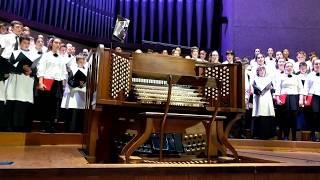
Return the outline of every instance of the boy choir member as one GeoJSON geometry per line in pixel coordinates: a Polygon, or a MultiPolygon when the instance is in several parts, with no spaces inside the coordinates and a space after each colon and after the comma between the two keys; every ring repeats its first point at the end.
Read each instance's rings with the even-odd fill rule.
{"type": "Polygon", "coordinates": [[[69,77],[68,78],[68,82],[65,89],[64,94],[62,99],[61,108],[66,109],[70,109],[70,111],[66,111],[65,116],[66,115],[65,119],[66,125],[66,131],[73,132],[81,132],[82,127],[83,123],[83,115],[84,111],[82,110],[85,108],[86,88],[86,82],[87,70],[86,61],[84,57],[82,56],[77,56],[76,59],[76,66],[74,66],[70,67],[69,77]]]}
{"type": "Polygon", "coordinates": [[[6,59],[9,59],[13,51],[19,49],[19,37],[22,33],[23,28],[23,24],[21,22],[17,21],[13,21],[12,20],[11,25],[12,32],[2,36],[0,40],[0,44],[3,49],[1,56],[6,59]]]}
{"type": "Polygon", "coordinates": [[[303,106],[303,97],[304,91],[302,83],[298,76],[293,73],[293,63],[287,62],[285,65],[285,73],[283,76],[279,77],[280,81],[276,84],[277,86],[275,96],[276,94],[276,100],[278,105],[283,105],[285,110],[285,118],[281,119],[282,123],[283,123],[284,137],[285,140],[288,140],[289,136],[290,129],[291,127],[292,135],[292,140],[295,141],[296,139],[296,125],[297,111],[299,110],[299,106],[303,106]]]}
{"type": "Polygon", "coordinates": [[[67,75],[66,65],[65,61],[61,55],[59,55],[59,51],[61,43],[61,39],[55,37],[52,40],[52,47],[49,47],[50,51],[44,54],[41,58],[39,62],[37,75],[39,79],[39,103],[42,110],[39,110],[40,115],[42,123],[44,130],[51,132],[55,131],[54,124],[58,115],[57,114],[58,110],[60,106],[59,102],[62,97],[63,93],[63,87],[65,83],[67,75]]]}
{"type": "Polygon", "coordinates": [[[273,103],[273,98],[271,92],[272,88],[273,90],[273,86],[272,79],[267,74],[265,66],[259,66],[256,70],[256,75],[250,83],[252,88],[253,94],[253,101],[252,116],[254,119],[254,137],[256,137],[260,139],[268,139],[272,137],[273,137],[273,123],[273,119],[275,116],[274,108],[273,103]]]}
{"type": "Polygon", "coordinates": [[[31,106],[34,102],[34,95],[33,91],[34,83],[34,75],[31,67],[34,60],[29,49],[30,43],[30,38],[26,36],[20,36],[20,46],[19,50],[14,50],[10,58],[10,62],[16,67],[15,71],[11,73],[8,79],[5,93],[6,97],[6,108],[5,106],[6,117],[8,124],[8,128],[17,131],[31,131],[31,123],[30,114],[31,106]]]}
{"type": "Polygon", "coordinates": [[[4,35],[8,33],[6,24],[4,23],[0,23],[0,38],[3,34],[4,35]]]}
{"type": "Polygon", "coordinates": [[[320,130],[320,123],[319,119],[320,111],[320,60],[318,59],[313,62],[314,71],[310,73],[309,74],[305,82],[304,87],[305,91],[305,95],[304,99],[305,103],[303,104],[308,104],[307,99],[307,95],[308,95],[312,97],[311,103],[311,107],[313,115],[313,117],[310,125],[312,133],[312,140],[315,141],[319,141],[319,138],[315,136],[315,131],[319,132],[320,130]]]}
{"type": "MultiPolygon", "coordinates": [[[[7,124],[9,124],[5,122],[3,118],[5,114],[4,110],[5,108],[5,81],[8,77],[8,74],[6,74],[2,72],[0,72],[0,131],[2,130],[6,130],[7,128],[7,124]]],[[[0,57],[0,61],[6,61],[8,60],[1,58],[0,57]]],[[[1,63],[3,62],[0,62],[1,63]]]]}
{"type": "MultiPolygon", "coordinates": [[[[22,33],[23,24],[21,22],[17,21],[13,21],[10,23],[11,31],[9,33],[1,35],[0,42],[0,53],[1,57],[0,61],[8,61],[14,50],[18,50],[19,48],[19,37],[22,33]]],[[[7,125],[7,121],[6,123],[4,119],[5,112],[4,114],[5,94],[5,81],[8,77],[9,75],[2,72],[0,72],[0,120],[1,120],[4,127],[2,128],[7,129],[7,125]]]]}

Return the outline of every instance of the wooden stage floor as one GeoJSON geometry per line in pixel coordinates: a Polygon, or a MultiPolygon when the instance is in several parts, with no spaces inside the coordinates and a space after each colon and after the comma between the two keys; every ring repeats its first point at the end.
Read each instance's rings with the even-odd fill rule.
{"type": "MultiPolygon", "coordinates": [[[[13,165],[0,165],[0,179],[97,179],[128,179],[132,180],[137,179],[141,180],[148,179],[193,179],[205,179],[279,179],[283,180],[288,179],[297,179],[301,180],[310,179],[320,179],[320,153],[318,152],[320,148],[320,143],[313,143],[313,146],[317,147],[314,152],[301,151],[297,151],[293,148],[284,150],[259,150],[258,145],[256,148],[246,149],[242,148],[238,150],[241,156],[262,159],[276,162],[274,163],[236,163],[214,164],[88,164],[78,149],[82,147],[78,145],[53,145],[31,146],[0,146],[0,162],[8,161],[12,161],[13,165]]],[[[250,142],[255,140],[247,140],[250,142]]],[[[257,143],[263,143],[263,141],[257,143]]]]}

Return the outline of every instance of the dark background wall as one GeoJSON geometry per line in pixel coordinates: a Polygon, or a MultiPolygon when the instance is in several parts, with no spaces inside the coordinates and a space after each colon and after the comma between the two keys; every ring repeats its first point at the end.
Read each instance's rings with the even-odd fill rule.
{"type": "Polygon", "coordinates": [[[254,48],[261,48],[264,53],[266,53],[268,47],[272,47],[276,50],[281,50],[285,48],[289,48],[292,58],[295,58],[295,53],[299,50],[304,50],[308,52],[315,51],[319,51],[320,45],[320,11],[317,10],[320,5],[320,0],[236,0],[224,0],[223,14],[228,17],[228,25],[223,27],[222,36],[222,48],[224,53],[226,49],[234,49],[238,56],[248,56],[252,57],[254,48]]]}

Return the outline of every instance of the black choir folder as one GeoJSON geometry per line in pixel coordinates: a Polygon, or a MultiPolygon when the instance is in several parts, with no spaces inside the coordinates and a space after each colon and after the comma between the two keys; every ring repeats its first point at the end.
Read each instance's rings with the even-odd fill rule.
{"type": "Polygon", "coordinates": [[[86,82],[87,77],[85,73],[84,74],[81,70],[77,70],[77,71],[73,76],[69,77],[68,82],[69,86],[74,88],[82,86],[80,85],[80,81],[83,81],[85,84],[86,82]]]}
{"type": "Polygon", "coordinates": [[[87,75],[85,74],[80,70],[79,70],[75,73],[74,78],[75,81],[80,81],[78,82],[82,81],[86,82],[87,78],[87,75]]]}
{"type": "Polygon", "coordinates": [[[8,74],[16,70],[16,67],[12,66],[14,65],[12,64],[6,59],[1,56],[0,57],[0,74],[8,74]]]}
{"type": "Polygon", "coordinates": [[[33,63],[31,60],[22,53],[20,53],[17,58],[14,58],[13,55],[11,57],[9,61],[6,59],[2,57],[0,59],[0,73],[4,74],[13,73],[22,73],[24,72],[23,67],[24,65],[28,65],[30,68],[33,63]],[[17,63],[18,63],[17,66],[15,66],[13,65],[17,63]]]}
{"type": "Polygon", "coordinates": [[[24,55],[26,54],[21,53],[16,57],[18,58],[14,59],[12,64],[14,64],[18,62],[17,67],[16,65],[17,72],[21,72],[20,73],[24,72],[23,67],[25,65],[29,65],[27,66],[31,67],[33,63],[29,58],[24,55]]]}

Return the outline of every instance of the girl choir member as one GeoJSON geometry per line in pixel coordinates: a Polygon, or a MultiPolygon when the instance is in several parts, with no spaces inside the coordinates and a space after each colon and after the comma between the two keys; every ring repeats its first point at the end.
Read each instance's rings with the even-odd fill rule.
{"type": "Polygon", "coordinates": [[[217,64],[220,64],[219,57],[219,53],[216,51],[212,51],[209,57],[209,62],[217,64]]]}
{"type": "Polygon", "coordinates": [[[254,136],[259,138],[260,139],[268,139],[272,137],[273,137],[274,133],[273,132],[273,118],[275,115],[273,103],[273,98],[271,93],[271,89],[273,89],[272,81],[271,77],[266,75],[266,70],[265,66],[259,66],[256,70],[256,75],[253,79],[251,83],[251,87],[253,88],[253,101],[252,116],[254,119],[255,129],[254,136]]]}
{"type": "Polygon", "coordinates": [[[276,93],[276,100],[278,105],[283,105],[285,110],[285,118],[281,119],[283,123],[284,133],[284,139],[287,140],[289,139],[289,135],[290,129],[291,127],[292,135],[292,140],[295,141],[296,139],[296,123],[297,113],[299,109],[300,108],[298,107],[303,105],[303,86],[301,81],[298,77],[298,76],[293,73],[293,63],[287,62],[285,65],[285,74],[280,77],[279,76],[280,80],[277,84],[276,93]]]}
{"type": "Polygon", "coordinates": [[[42,56],[39,62],[37,75],[39,79],[39,103],[41,106],[42,110],[39,110],[42,123],[44,130],[51,132],[55,131],[54,123],[56,120],[58,110],[60,106],[59,102],[62,97],[63,93],[63,88],[66,80],[67,74],[66,66],[65,61],[59,54],[59,52],[61,41],[60,39],[56,37],[52,39],[52,46],[49,51],[42,56]]]}
{"type": "Polygon", "coordinates": [[[231,51],[227,51],[226,54],[226,60],[221,64],[233,64],[234,62],[235,57],[235,53],[234,52],[230,50],[231,51]]]}
{"type": "Polygon", "coordinates": [[[320,123],[319,119],[320,111],[320,60],[318,59],[313,62],[313,68],[314,68],[313,72],[309,73],[309,74],[306,81],[304,85],[305,92],[305,96],[304,98],[305,104],[308,104],[307,99],[307,95],[312,96],[311,106],[312,110],[313,116],[310,127],[311,127],[312,139],[314,141],[319,141],[319,138],[315,136],[315,131],[319,132],[320,130],[320,123]]]}

